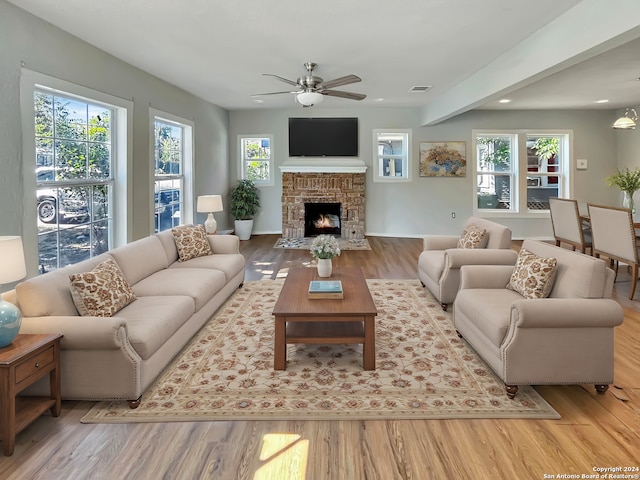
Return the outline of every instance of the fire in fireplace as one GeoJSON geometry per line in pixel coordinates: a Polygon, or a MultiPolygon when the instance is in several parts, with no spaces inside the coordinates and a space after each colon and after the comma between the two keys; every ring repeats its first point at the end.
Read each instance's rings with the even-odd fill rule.
{"type": "Polygon", "coordinates": [[[328,234],[341,236],[341,203],[305,203],[305,237],[316,236],[322,234],[328,234]]]}

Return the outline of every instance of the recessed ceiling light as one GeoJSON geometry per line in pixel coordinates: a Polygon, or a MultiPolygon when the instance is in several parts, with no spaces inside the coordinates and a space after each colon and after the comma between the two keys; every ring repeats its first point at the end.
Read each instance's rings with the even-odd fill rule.
{"type": "Polygon", "coordinates": [[[506,104],[511,102],[511,100],[506,98],[504,98],[499,100],[499,103],[506,104]]]}
{"type": "Polygon", "coordinates": [[[384,100],[384,98],[375,98],[371,100],[374,102],[383,102],[384,100]]]}
{"type": "Polygon", "coordinates": [[[256,103],[264,103],[264,100],[260,99],[254,99],[252,100],[256,103]]]}
{"type": "Polygon", "coordinates": [[[598,99],[600,100],[596,100],[595,103],[600,104],[608,103],[609,101],[609,99],[598,99]]]}

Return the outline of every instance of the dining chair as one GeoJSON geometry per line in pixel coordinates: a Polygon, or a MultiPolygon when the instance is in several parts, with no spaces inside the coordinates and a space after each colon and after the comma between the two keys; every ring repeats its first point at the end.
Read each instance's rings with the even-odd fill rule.
{"type": "Polygon", "coordinates": [[[573,250],[579,249],[582,253],[586,253],[586,249],[590,249],[593,253],[591,227],[587,224],[585,225],[580,216],[577,201],[572,199],[566,199],[555,197],[549,197],[549,207],[556,246],[560,246],[562,242],[571,245],[573,250]]]}
{"type": "Polygon", "coordinates": [[[622,262],[630,266],[632,275],[629,299],[633,299],[635,291],[640,268],[637,242],[631,209],[588,204],[588,208],[593,238],[592,252],[595,257],[605,256],[616,263],[615,270],[617,277],[618,267],[618,262],[622,262]]]}

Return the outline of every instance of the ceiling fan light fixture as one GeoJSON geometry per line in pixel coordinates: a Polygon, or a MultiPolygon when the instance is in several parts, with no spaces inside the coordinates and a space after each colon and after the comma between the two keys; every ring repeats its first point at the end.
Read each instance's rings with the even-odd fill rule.
{"type": "Polygon", "coordinates": [[[305,106],[311,106],[316,105],[322,102],[324,97],[321,93],[310,91],[304,91],[297,94],[296,98],[299,103],[305,106]]]}
{"type": "Polygon", "coordinates": [[[617,129],[624,129],[622,130],[631,129],[635,129],[636,125],[636,121],[638,120],[638,116],[636,110],[633,108],[627,108],[624,115],[616,120],[612,126],[612,128],[617,129]]]}

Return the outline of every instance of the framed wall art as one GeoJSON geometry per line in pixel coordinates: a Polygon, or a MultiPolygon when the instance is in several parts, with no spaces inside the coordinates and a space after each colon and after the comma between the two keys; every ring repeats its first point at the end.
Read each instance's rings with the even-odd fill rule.
{"type": "Polygon", "coordinates": [[[450,142],[420,142],[420,158],[419,173],[421,177],[462,177],[466,176],[466,142],[462,141],[452,141],[450,142]]]}

